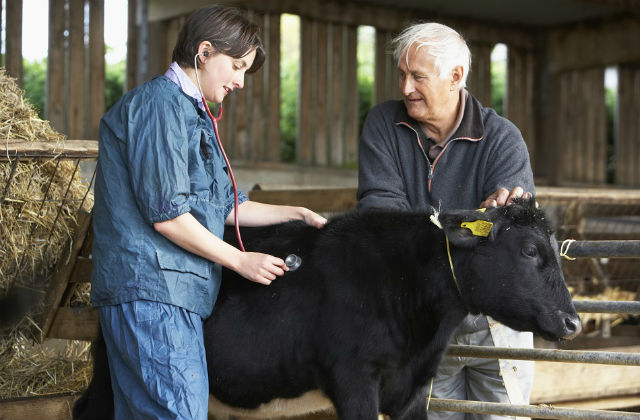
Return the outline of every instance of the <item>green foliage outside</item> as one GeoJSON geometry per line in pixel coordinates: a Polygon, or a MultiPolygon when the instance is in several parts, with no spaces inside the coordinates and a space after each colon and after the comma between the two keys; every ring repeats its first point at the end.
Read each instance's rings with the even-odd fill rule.
{"type": "Polygon", "coordinates": [[[122,60],[114,64],[107,64],[105,68],[105,111],[110,108],[120,99],[124,92],[126,65],[126,60],[122,60]]]}
{"type": "Polygon", "coordinates": [[[296,158],[297,120],[298,110],[297,112],[299,87],[300,49],[300,20],[298,16],[283,14],[281,17],[281,48],[280,62],[281,80],[280,124],[281,134],[281,158],[283,162],[294,162],[296,158]]]}
{"type": "Polygon", "coordinates": [[[42,60],[28,61],[23,59],[23,86],[25,93],[25,97],[33,106],[37,112],[40,119],[44,119],[45,100],[46,94],[45,90],[46,80],[46,59],[40,59],[42,60]]]}

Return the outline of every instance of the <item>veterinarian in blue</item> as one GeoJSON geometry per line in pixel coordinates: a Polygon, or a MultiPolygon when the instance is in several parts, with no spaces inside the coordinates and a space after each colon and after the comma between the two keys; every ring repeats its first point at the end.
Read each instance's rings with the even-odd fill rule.
{"type": "MultiPolygon", "coordinates": [[[[256,26],[234,9],[215,6],[197,10],[182,28],[173,53],[173,63],[167,72],[129,92],[105,114],[100,124],[98,165],[95,186],[92,302],[99,310],[100,322],[107,349],[114,395],[115,419],[203,419],[207,417],[208,382],[201,323],[211,312],[220,286],[221,266],[234,270],[247,279],[267,285],[287,270],[283,260],[274,256],[241,251],[222,241],[224,225],[233,223],[234,194],[220,148],[217,144],[212,122],[202,108],[202,92],[208,101],[220,103],[232,91],[243,87],[245,74],[257,71],[264,62],[264,51],[256,26]]],[[[300,219],[319,228],[326,220],[305,208],[267,205],[250,201],[239,193],[239,225],[262,225],[300,219]]]]}

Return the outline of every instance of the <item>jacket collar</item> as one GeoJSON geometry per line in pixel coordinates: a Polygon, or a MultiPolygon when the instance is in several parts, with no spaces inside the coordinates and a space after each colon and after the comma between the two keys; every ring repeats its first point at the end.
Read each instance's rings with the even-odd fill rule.
{"type": "MultiPolygon", "coordinates": [[[[474,141],[482,140],[484,136],[484,125],[482,115],[482,106],[478,100],[469,93],[466,95],[465,110],[461,122],[458,128],[450,139],[464,139],[474,141]]],[[[394,124],[399,124],[408,125],[422,137],[424,137],[424,133],[420,126],[420,124],[408,115],[406,107],[403,101],[400,101],[400,105],[397,109],[394,116],[394,124]]]]}

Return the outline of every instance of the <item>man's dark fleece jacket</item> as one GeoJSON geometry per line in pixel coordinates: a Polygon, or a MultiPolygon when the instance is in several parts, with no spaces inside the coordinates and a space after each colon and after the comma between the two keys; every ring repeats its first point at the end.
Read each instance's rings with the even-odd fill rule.
{"type": "MultiPolygon", "coordinates": [[[[526,145],[519,130],[511,122],[497,114],[493,109],[484,107],[471,94],[467,94],[464,112],[460,125],[438,156],[431,163],[427,157],[428,141],[419,124],[409,116],[403,101],[388,101],[378,105],[369,112],[364,124],[359,147],[358,211],[389,209],[430,212],[432,207],[437,210],[454,209],[475,209],[492,194],[503,187],[511,191],[516,185],[535,195],[532,170],[526,145]]],[[[485,316],[468,315],[458,329],[456,334],[465,334],[489,328],[485,316]]]]}
{"type": "Polygon", "coordinates": [[[369,112],[365,121],[359,147],[359,171],[358,210],[383,209],[410,210],[449,209],[475,209],[494,192],[503,187],[511,191],[516,185],[535,195],[533,177],[526,145],[519,130],[511,122],[497,114],[493,109],[484,107],[471,94],[467,94],[464,112],[460,125],[439,155],[431,162],[427,159],[428,141],[419,124],[409,116],[403,101],[387,101],[376,106],[369,112]]]}

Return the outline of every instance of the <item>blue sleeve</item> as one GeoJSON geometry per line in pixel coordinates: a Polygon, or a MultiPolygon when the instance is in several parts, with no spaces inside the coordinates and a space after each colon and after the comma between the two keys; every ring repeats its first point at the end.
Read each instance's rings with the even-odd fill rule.
{"type": "Polygon", "coordinates": [[[188,174],[188,137],[181,111],[178,106],[167,98],[153,97],[147,94],[141,94],[132,100],[127,110],[128,118],[126,145],[131,186],[140,214],[150,224],[169,220],[190,211],[189,201],[190,185],[188,174]]]}
{"type": "MultiPolygon", "coordinates": [[[[235,204],[235,200],[233,188],[230,181],[228,187],[227,202],[226,200],[224,215],[225,213],[225,221],[233,209],[235,204]]],[[[249,199],[242,191],[238,190],[238,206],[249,199]]]]}

